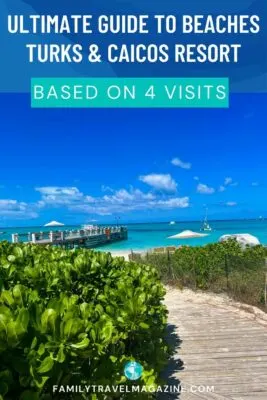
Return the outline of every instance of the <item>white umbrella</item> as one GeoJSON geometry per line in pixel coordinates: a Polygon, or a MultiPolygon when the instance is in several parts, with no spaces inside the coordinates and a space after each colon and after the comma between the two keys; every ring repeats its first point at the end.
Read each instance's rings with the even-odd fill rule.
{"type": "Polygon", "coordinates": [[[51,227],[64,226],[64,224],[56,221],[52,221],[44,225],[46,227],[51,227]]]}
{"type": "Polygon", "coordinates": [[[178,234],[168,237],[168,239],[184,239],[195,238],[199,238],[204,237],[209,235],[207,234],[201,233],[190,231],[192,230],[185,230],[178,234]]]}

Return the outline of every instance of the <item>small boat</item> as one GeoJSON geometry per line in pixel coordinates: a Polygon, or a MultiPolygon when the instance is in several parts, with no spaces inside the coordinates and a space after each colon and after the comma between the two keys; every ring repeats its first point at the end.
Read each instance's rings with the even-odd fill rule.
{"type": "Polygon", "coordinates": [[[0,231],[0,235],[2,235],[6,233],[5,231],[0,231]]]}
{"type": "Polygon", "coordinates": [[[210,232],[212,231],[212,227],[209,225],[207,215],[207,211],[208,211],[206,208],[206,212],[204,220],[201,228],[200,231],[210,232]]]}
{"type": "Polygon", "coordinates": [[[93,230],[98,228],[99,227],[94,225],[88,224],[85,225],[84,226],[83,224],[82,229],[87,230],[93,230]]]}
{"type": "Polygon", "coordinates": [[[172,221],[168,224],[171,225],[175,225],[177,223],[174,221],[172,221]]]}

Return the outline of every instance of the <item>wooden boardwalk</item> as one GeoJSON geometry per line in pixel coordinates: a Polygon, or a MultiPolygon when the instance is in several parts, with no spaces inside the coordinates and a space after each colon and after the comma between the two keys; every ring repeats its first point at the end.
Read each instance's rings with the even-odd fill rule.
{"type": "Polygon", "coordinates": [[[165,301],[169,311],[169,340],[176,341],[176,350],[165,373],[169,385],[176,385],[180,383],[182,391],[180,394],[165,394],[159,399],[204,400],[267,400],[267,318],[261,312],[259,320],[252,314],[235,307],[233,302],[215,295],[196,294],[188,290],[182,292],[175,289],[168,289],[165,301]]]}

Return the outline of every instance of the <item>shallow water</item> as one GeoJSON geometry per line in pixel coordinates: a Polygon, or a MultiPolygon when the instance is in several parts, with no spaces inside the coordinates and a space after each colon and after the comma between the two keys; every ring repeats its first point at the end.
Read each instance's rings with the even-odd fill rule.
{"type": "MultiPolygon", "coordinates": [[[[202,238],[178,240],[176,239],[168,239],[168,237],[188,229],[194,231],[199,232],[201,226],[201,222],[179,222],[174,225],[169,225],[169,223],[155,223],[131,224],[127,225],[128,229],[128,240],[101,247],[104,250],[130,250],[128,249],[139,250],[154,247],[163,246],[180,245],[182,244],[194,246],[217,242],[220,237],[225,234],[242,233],[249,233],[257,237],[262,244],[267,244],[267,221],[254,220],[244,221],[239,220],[237,221],[210,221],[213,231],[207,236],[202,238]]],[[[5,233],[0,235],[0,240],[7,240],[11,241],[11,234],[14,233],[28,232],[47,231],[51,230],[51,228],[38,227],[26,228],[0,228],[0,231],[5,231],[5,233]]],[[[65,226],[64,229],[77,229],[77,226],[65,226]]],[[[58,230],[60,228],[54,228],[54,230],[58,230]]]]}

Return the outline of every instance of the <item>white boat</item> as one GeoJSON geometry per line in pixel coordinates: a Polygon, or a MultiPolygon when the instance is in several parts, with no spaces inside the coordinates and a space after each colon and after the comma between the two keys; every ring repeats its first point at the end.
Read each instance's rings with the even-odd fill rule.
{"type": "Polygon", "coordinates": [[[84,230],[91,230],[99,228],[98,227],[94,225],[86,224],[87,225],[83,225],[82,228],[84,230]]]}
{"type": "Polygon", "coordinates": [[[210,232],[212,231],[212,227],[210,226],[208,222],[207,213],[208,209],[206,209],[206,212],[204,220],[201,228],[200,231],[210,232]]]}
{"type": "Polygon", "coordinates": [[[177,224],[176,223],[175,221],[172,221],[168,224],[173,225],[177,224]]]}

